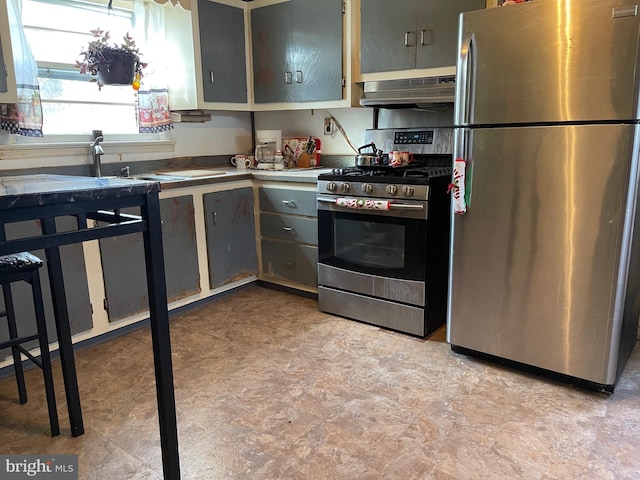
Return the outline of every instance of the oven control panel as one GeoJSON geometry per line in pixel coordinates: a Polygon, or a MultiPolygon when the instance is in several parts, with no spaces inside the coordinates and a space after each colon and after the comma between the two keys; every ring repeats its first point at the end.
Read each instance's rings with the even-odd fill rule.
{"type": "Polygon", "coordinates": [[[394,132],[394,145],[405,145],[414,144],[429,145],[433,144],[434,136],[434,130],[425,130],[421,131],[398,131],[394,132]]]}
{"type": "Polygon", "coordinates": [[[375,143],[376,147],[386,153],[394,150],[405,151],[419,155],[451,155],[453,152],[453,128],[449,127],[419,127],[417,128],[403,128],[369,129],[365,130],[365,144],[375,143]]]}

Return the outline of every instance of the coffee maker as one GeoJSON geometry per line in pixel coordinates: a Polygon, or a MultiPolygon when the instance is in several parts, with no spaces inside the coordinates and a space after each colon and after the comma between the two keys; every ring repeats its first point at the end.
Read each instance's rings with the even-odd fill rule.
{"type": "Polygon", "coordinates": [[[276,155],[282,148],[282,130],[256,130],[256,139],[255,160],[258,169],[274,169],[274,159],[276,155]]]}

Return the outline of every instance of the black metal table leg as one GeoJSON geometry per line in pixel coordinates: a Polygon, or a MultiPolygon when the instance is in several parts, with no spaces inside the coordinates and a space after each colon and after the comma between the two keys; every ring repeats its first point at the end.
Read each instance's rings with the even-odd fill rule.
{"type": "MultiPolygon", "coordinates": [[[[56,329],[58,338],[59,350],[72,436],[76,437],[83,434],[84,430],[73,348],[72,340],[61,261],[59,246],[51,246],[45,249],[51,291],[55,316],[56,329]]],[[[56,234],[55,218],[47,218],[41,221],[43,235],[56,234]]]]}
{"type": "Polygon", "coordinates": [[[147,226],[143,234],[144,241],[152,340],[159,419],[164,478],[168,480],[176,480],[180,478],[176,412],[173,378],[168,311],[162,240],[160,208],[158,193],[146,194],[146,202],[142,209],[142,216],[147,220],[147,226]]]}

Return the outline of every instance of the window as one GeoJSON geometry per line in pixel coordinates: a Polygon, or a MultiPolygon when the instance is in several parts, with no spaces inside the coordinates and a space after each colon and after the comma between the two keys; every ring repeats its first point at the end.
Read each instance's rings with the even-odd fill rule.
{"type": "Polygon", "coordinates": [[[96,128],[112,134],[136,134],[136,138],[143,139],[157,138],[155,134],[139,135],[136,119],[136,93],[131,86],[108,86],[99,91],[96,83],[90,81],[91,75],[80,75],[74,63],[80,59],[79,51],[93,38],[89,31],[98,28],[109,31],[113,40],[117,42],[128,32],[133,32],[134,18],[131,0],[118,5],[116,1],[112,10],[107,9],[107,0],[82,1],[78,0],[23,0],[22,19],[26,35],[38,65],[40,90],[43,113],[43,133],[46,137],[52,135],[86,135],[96,128]]]}

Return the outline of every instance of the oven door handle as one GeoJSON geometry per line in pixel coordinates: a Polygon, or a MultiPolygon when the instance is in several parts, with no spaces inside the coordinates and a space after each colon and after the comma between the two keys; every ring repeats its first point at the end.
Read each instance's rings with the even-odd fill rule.
{"type": "Polygon", "coordinates": [[[425,205],[413,204],[391,203],[390,204],[390,209],[395,210],[417,210],[422,211],[425,209],[425,205]]]}
{"type": "MultiPolygon", "coordinates": [[[[421,211],[425,210],[425,205],[419,204],[392,203],[390,201],[389,206],[391,210],[414,210],[421,211]]],[[[317,202],[336,204],[336,198],[317,196],[317,202]]],[[[348,207],[344,207],[345,209],[349,209],[348,207]]]]}

